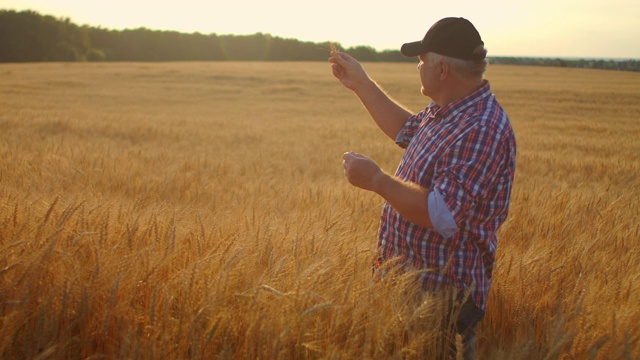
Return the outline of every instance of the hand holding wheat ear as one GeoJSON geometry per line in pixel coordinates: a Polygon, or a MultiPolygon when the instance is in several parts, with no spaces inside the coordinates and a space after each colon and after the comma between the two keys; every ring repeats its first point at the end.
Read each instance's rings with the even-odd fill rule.
{"type": "Polygon", "coordinates": [[[329,61],[332,65],[333,75],[346,87],[355,91],[360,86],[370,80],[362,65],[353,57],[347,54],[333,49],[329,61]]]}

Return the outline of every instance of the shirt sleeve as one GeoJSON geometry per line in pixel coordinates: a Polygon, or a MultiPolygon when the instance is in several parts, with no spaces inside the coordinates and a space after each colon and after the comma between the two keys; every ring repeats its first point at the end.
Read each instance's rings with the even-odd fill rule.
{"type": "Polygon", "coordinates": [[[488,127],[478,126],[469,130],[452,145],[438,161],[435,172],[436,179],[433,189],[440,192],[458,227],[465,223],[482,223],[496,216],[504,211],[506,206],[506,199],[499,198],[505,193],[501,191],[500,181],[506,165],[504,143],[497,132],[488,127]],[[473,207],[477,211],[470,211],[473,207]]]}
{"type": "Polygon", "coordinates": [[[427,110],[424,110],[419,113],[411,116],[406,121],[404,126],[397,135],[395,141],[397,145],[404,149],[406,148],[413,137],[416,133],[419,126],[426,114],[427,110]]]}
{"type": "Polygon", "coordinates": [[[428,196],[428,211],[430,219],[435,231],[439,233],[445,239],[450,237],[458,231],[459,229],[456,224],[455,220],[444,199],[438,190],[432,190],[428,196]]]}

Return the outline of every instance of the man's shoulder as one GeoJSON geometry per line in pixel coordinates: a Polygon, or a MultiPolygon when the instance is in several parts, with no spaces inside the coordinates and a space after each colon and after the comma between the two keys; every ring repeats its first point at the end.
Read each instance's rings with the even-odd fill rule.
{"type": "Polygon", "coordinates": [[[468,128],[467,135],[471,138],[480,140],[484,143],[489,144],[491,143],[496,144],[500,143],[508,148],[515,147],[515,136],[510,119],[506,112],[493,96],[490,96],[475,104],[475,106],[469,107],[464,115],[464,122],[468,128]]]}
{"type": "Polygon", "coordinates": [[[478,120],[479,125],[503,132],[512,132],[512,128],[510,118],[505,110],[492,93],[490,93],[484,100],[475,107],[475,114],[472,116],[478,120]]]}

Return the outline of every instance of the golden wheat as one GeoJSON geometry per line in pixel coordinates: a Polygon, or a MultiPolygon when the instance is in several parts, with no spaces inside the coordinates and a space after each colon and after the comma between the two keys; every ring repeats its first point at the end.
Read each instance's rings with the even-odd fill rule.
{"type": "MultiPolygon", "coordinates": [[[[334,80],[326,63],[227,63],[0,64],[0,358],[414,358],[434,356],[444,345],[438,330],[445,304],[436,298],[413,298],[412,274],[397,274],[392,281],[372,282],[371,271],[381,199],[350,186],[343,178],[340,154],[351,149],[369,155],[390,171],[402,155],[372,123],[357,99],[334,80]]],[[[497,268],[486,317],[479,330],[479,357],[499,359],[561,358],[628,359],[640,357],[639,269],[640,265],[640,158],[640,74],[589,70],[492,66],[488,74],[494,91],[512,118],[518,141],[518,166],[509,219],[501,229],[497,268]]],[[[416,111],[425,105],[414,64],[364,64],[389,93],[416,111]]]]}

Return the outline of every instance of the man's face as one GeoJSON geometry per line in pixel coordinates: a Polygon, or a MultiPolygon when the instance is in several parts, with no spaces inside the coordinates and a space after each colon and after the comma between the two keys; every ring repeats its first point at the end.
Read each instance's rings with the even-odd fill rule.
{"type": "Polygon", "coordinates": [[[419,61],[418,67],[421,83],[421,93],[426,96],[433,98],[433,96],[436,92],[438,87],[437,88],[439,74],[438,70],[441,64],[430,65],[428,59],[427,60],[428,54],[423,54],[419,55],[419,61]]]}

